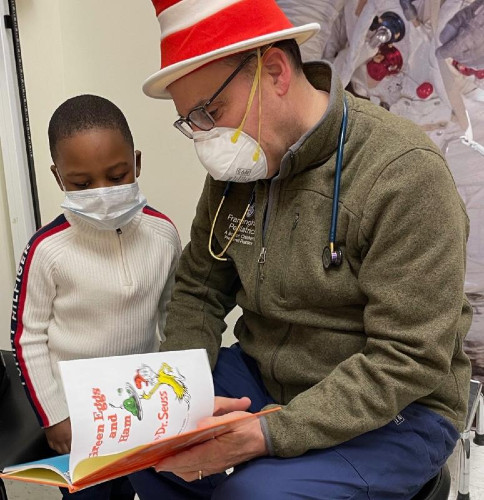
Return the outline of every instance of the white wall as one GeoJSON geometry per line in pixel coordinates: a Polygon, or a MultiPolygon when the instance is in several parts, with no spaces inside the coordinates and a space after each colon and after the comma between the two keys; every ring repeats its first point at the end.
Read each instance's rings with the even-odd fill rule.
{"type": "Polygon", "coordinates": [[[151,0],[51,0],[45,1],[17,0],[18,17],[39,195],[43,225],[58,216],[63,196],[49,170],[51,162],[48,146],[47,129],[49,120],[56,107],[69,97],[83,93],[93,93],[110,99],[122,109],[126,116],[134,137],[136,148],[143,152],[140,185],[150,205],[166,214],[176,223],[184,246],[189,240],[189,230],[205,174],[196,157],[192,143],[171,125],[178,116],[172,102],[151,99],[142,94],[141,83],[160,67],[159,27],[151,0]]]}
{"type": "Polygon", "coordinates": [[[10,349],[10,312],[12,303],[14,279],[15,279],[15,265],[13,253],[12,237],[10,227],[10,222],[5,187],[3,163],[0,147],[0,349],[10,349]]]}
{"type": "Polygon", "coordinates": [[[159,68],[159,28],[151,1],[113,0],[51,0],[47,2],[17,1],[22,50],[42,218],[44,224],[58,215],[62,195],[49,171],[51,161],[48,148],[47,131],[48,122],[55,108],[67,98],[83,93],[93,93],[109,98],[123,110],[134,135],[136,147],[143,152],[143,167],[140,184],[151,205],[164,212],[175,221],[184,243],[188,242],[189,229],[204,174],[198,163],[191,143],[171,126],[177,115],[172,102],[155,100],[146,97],[141,90],[142,81],[159,68]]]}

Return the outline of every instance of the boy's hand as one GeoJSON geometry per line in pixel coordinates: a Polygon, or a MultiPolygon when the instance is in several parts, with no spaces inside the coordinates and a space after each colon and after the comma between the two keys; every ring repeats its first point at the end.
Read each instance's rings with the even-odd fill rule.
{"type": "Polygon", "coordinates": [[[47,439],[49,446],[54,450],[61,454],[66,454],[70,452],[71,444],[71,430],[70,417],[50,427],[44,429],[47,439]]]}

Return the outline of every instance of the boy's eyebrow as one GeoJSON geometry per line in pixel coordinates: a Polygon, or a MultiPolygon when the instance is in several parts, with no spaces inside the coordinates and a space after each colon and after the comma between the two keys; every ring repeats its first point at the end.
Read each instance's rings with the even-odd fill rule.
{"type": "Polygon", "coordinates": [[[88,173],[74,172],[72,173],[67,173],[66,172],[65,177],[79,177],[89,175],[88,173]]]}
{"type": "Polygon", "coordinates": [[[108,167],[107,170],[112,170],[121,166],[130,166],[128,162],[124,161],[120,162],[119,162],[113,165],[108,167]]]}
{"type": "MultiPolygon", "coordinates": [[[[76,177],[87,176],[91,175],[90,173],[76,172],[72,172],[70,173],[66,173],[65,176],[70,178],[72,177],[76,177]]],[[[115,164],[106,168],[106,171],[110,171],[115,169],[121,166],[129,166],[128,162],[124,161],[115,164]]]]}

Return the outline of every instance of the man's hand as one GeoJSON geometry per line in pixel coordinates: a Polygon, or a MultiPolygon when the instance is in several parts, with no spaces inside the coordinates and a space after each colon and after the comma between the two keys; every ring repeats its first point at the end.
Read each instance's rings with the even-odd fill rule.
{"type": "Polygon", "coordinates": [[[475,1],[455,14],[448,22],[440,34],[440,40],[443,45],[437,49],[436,54],[441,59],[452,58],[461,64],[474,69],[484,69],[484,0],[475,0],[475,1]]]}
{"type": "Polygon", "coordinates": [[[70,418],[66,419],[50,427],[44,428],[49,446],[54,450],[61,454],[66,454],[70,452],[71,444],[71,429],[70,418]]]}
{"type": "MultiPolygon", "coordinates": [[[[258,419],[250,419],[233,430],[167,458],[158,463],[155,468],[158,472],[163,471],[171,472],[186,481],[191,481],[199,479],[199,470],[205,476],[222,472],[236,465],[256,457],[266,455],[267,451],[265,440],[258,419]]],[[[234,399],[230,398],[215,397],[214,417],[202,419],[199,423],[199,427],[221,423],[233,417],[246,414],[245,410],[250,406],[249,398],[234,399]]]]}

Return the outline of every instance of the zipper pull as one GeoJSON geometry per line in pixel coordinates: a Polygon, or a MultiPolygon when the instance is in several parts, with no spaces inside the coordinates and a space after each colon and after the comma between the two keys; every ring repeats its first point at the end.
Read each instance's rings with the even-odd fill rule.
{"type": "Polygon", "coordinates": [[[122,234],[122,230],[119,228],[117,228],[116,231],[118,235],[121,235],[122,234]]]}
{"type": "Polygon", "coordinates": [[[296,227],[298,223],[299,219],[299,213],[296,213],[292,228],[294,230],[296,227]]]}
{"type": "Polygon", "coordinates": [[[266,261],[266,248],[262,247],[258,260],[259,268],[259,278],[260,282],[263,282],[264,278],[263,269],[264,264],[266,261]]]}

